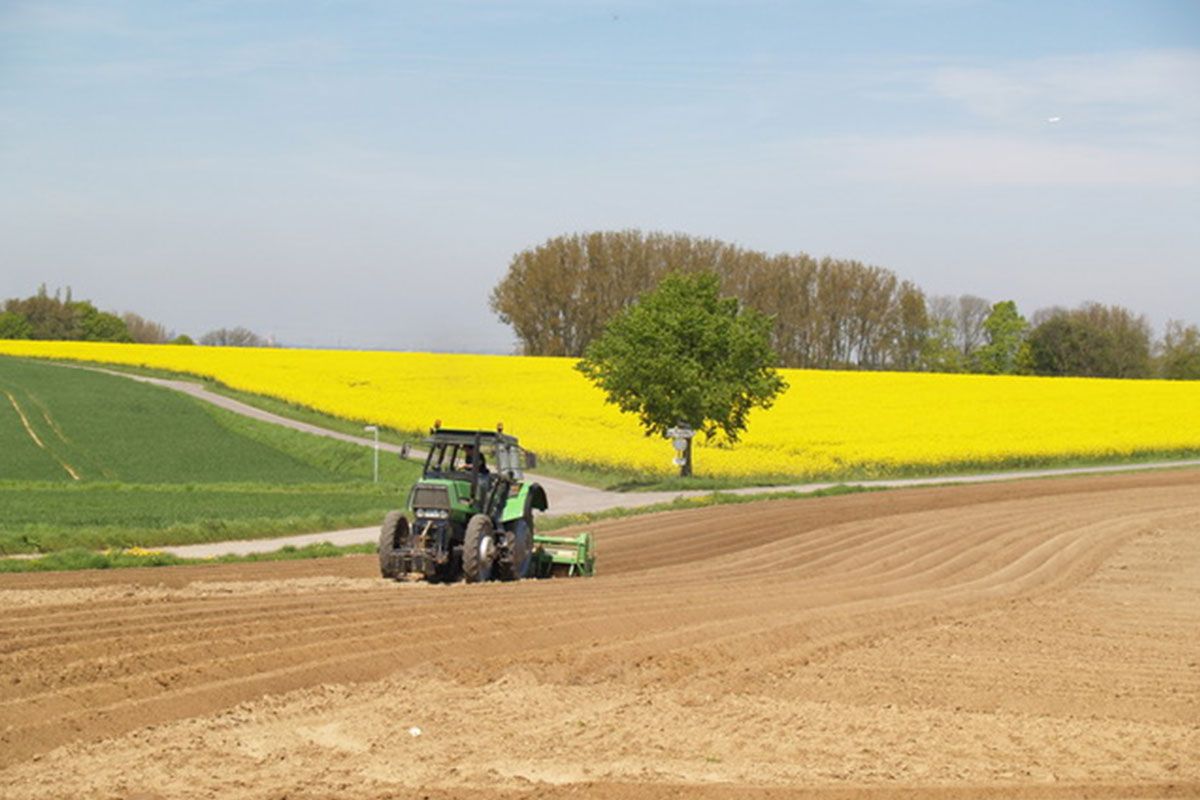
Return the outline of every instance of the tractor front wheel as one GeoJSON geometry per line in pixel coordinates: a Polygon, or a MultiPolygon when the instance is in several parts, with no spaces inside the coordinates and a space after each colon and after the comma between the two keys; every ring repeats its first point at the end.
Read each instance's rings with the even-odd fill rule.
{"type": "Polygon", "coordinates": [[[470,518],[465,532],[462,557],[463,574],[468,583],[484,582],[491,579],[496,552],[494,532],[490,518],[483,514],[476,514],[470,518]]]}

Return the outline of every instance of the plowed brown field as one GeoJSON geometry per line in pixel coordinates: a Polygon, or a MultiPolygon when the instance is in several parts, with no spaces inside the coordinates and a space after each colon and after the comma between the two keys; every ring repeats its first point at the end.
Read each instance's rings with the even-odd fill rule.
{"type": "Polygon", "coordinates": [[[374,558],[0,577],[0,797],[374,798],[589,797],[645,798],[1178,797],[1200,795],[1200,470],[900,491],[701,509],[597,524],[600,577],[466,587],[393,584],[378,580],[374,558]]]}

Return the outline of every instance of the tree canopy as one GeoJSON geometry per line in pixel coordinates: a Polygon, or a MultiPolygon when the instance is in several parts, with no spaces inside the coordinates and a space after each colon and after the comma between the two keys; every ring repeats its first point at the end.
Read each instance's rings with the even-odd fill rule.
{"type": "Polygon", "coordinates": [[[1030,362],[1034,373],[1041,375],[1125,378],[1148,378],[1152,372],[1150,327],[1144,317],[1137,316],[1123,307],[1088,303],[1070,311],[1054,308],[1028,336],[1030,362]]]}
{"type": "Polygon", "coordinates": [[[1025,354],[1025,339],[1029,326],[1026,320],[1018,312],[1014,301],[1009,300],[996,303],[982,324],[987,342],[974,353],[974,359],[977,371],[987,374],[1010,374],[1021,370],[1028,358],[1025,354]]]}
{"type": "Polygon", "coordinates": [[[783,366],[830,368],[854,366],[866,368],[916,368],[921,358],[926,321],[924,294],[912,283],[898,279],[891,271],[850,260],[828,258],[816,259],[803,253],[771,255],[708,238],[628,230],[571,234],[557,237],[514,255],[507,273],[491,292],[491,307],[503,322],[512,326],[525,355],[580,356],[609,320],[672,272],[711,272],[718,276],[722,292],[771,317],[769,339],[783,366]]]}
{"type": "Polygon", "coordinates": [[[133,312],[126,312],[120,317],[126,326],[133,341],[142,344],[158,344],[166,342],[172,337],[164,325],[145,318],[133,312]]]}
{"type": "MultiPolygon", "coordinates": [[[[492,310],[513,329],[523,354],[580,357],[609,321],[671,272],[717,274],[722,293],[770,317],[769,341],[780,366],[825,369],[877,369],[1124,377],[1166,376],[1169,365],[1187,364],[1187,350],[1162,340],[1156,347],[1163,355],[1150,359],[1151,331],[1145,319],[1124,308],[1090,303],[1071,311],[1055,308],[1037,312],[1029,326],[1010,300],[995,304],[973,295],[927,297],[919,287],[884,268],[846,259],[814,258],[803,253],[762,253],[715,239],[625,229],[561,235],[517,253],[489,298],[492,310]]],[[[1171,376],[1190,374],[1184,366],[1172,366],[1171,376]]]]}
{"type": "Polygon", "coordinates": [[[199,344],[209,346],[263,347],[271,346],[269,341],[256,333],[244,327],[239,326],[232,328],[222,328],[207,332],[199,338],[199,344]]]}
{"type": "Polygon", "coordinates": [[[0,339],[33,339],[34,328],[25,317],[13,311],[0,312],[0,339]]]}
{"type": "Polygon", "coordinates": [[[12,298],[4,302],[3,321],[0,325],[0,338],[51,340],[75,340],[117,342],[132,342],[126,323],[114,314],[98,310],[90,301],[74,301],[69,288],[64,297],[59,290],[51,297],[43,283],[35,295],[24,299],[12,298]]]}
{"type": "Polygon", "coordinates": [[[1167,324],[1166,331],[1159,349],[1159,370],[1163,378],[1174,380],[1193,380],[1200,379],[1200,329],[1195,325],[1184,325],[1181,321],[1173,320],[1167,324]]]}
{"type": "Polygon", "coordinates": [[[736,298],[720,297],[720,278],[711,272],[671,273],[654,289],[612,318],[602,334],[592,342],[576,368],[600,387],[623,412],[636,413],[647,436],[662,435],[680,422],[710,438],[720,436],[733,444],[745,429],[752,408],[768,408],[787,385],[773,368],[776,358],[769,344],[771,319],[756,311],[742,307],[736,298]]]}

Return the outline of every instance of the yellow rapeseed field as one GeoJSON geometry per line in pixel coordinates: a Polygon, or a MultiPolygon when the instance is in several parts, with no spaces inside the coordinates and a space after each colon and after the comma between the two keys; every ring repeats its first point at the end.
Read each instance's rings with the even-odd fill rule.
{"type": "MultiPolygon", "coordinates": [[[[790,388],[769,411],[755,411],[741,444],[732,448],[701,444],[696,451],[697,474],[728,476],[787,475],[799,478],[889,474],[942,469],[1030,465],[1065,459],[1093,459],[1200,451],[1200,382],[1184,382],[784,370],[790,388]]],[[[276,397],[349,419],[412,431],[425,430],[438,418],[447,426],[491,428],[500,421],[528,447],[545,456],[587,464],[665,474],[673,470],[671,446],[662,440],[645,438],[632,415],[622,415],[574,369],[572,359],[413,353],[127,345],[68,342],[0,341],[0,353],[156,367],[207,376],[240,390],[276,397]]]]}

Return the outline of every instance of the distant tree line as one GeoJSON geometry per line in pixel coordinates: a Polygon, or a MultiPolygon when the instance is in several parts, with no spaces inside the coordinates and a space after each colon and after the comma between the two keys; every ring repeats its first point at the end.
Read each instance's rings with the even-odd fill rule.
{"type": "Polygon", "coordinates": [[[74,300],[69,288],[64,298],[59,290],[52,297],[43,285],[35,295],[24,299],[13,298],[5,301],[0,317],[0,338],[15,339],[75,340],[117,342],[130,342],[134,340],[126,323],[117,315],[97,309],[91,302],[74,300]]]}
{"type": "Polygon", "coordinates": [[[1027,322],[1011,299],[995,303],[973,295],[927,297],[919,287],[886,269],[852,260],[812,257],[805,254],[767,254],[709,238],[625,230],[559,236],[515,255],[504,278],[492,290],[490,306],[504,323],[511,325],[525,354],[580,357],[609,320],[671,273],[714,272],[720,279],[722,292],[773,318],[771,344],[783,367],[1122,377],[1200,378],[1200,332],[1195,325],[1170,322],[1163,338],[1155,343],[1147,319],[1121,307],[1089,303],[1072,310],[1053,308],[1039,311],[1027,322]]]}
{"type": "MultiPolygon", "coordinates": [[[[170,331],[163,325],[131,312],[118,314],[99,310],[88,300],[73,300],[71,288],[57,290],[51,296],[44,283],[33,296],[26,298],[11,298],[5,301],[0,312],[0,339],[65,340],[156,344],[196,344],[191,337],[170,331]]],[[[256,347],[273,346],[273,342],[244,327],[212,330],[199,338],[199,344],[206,345],[256,347]]]]}

